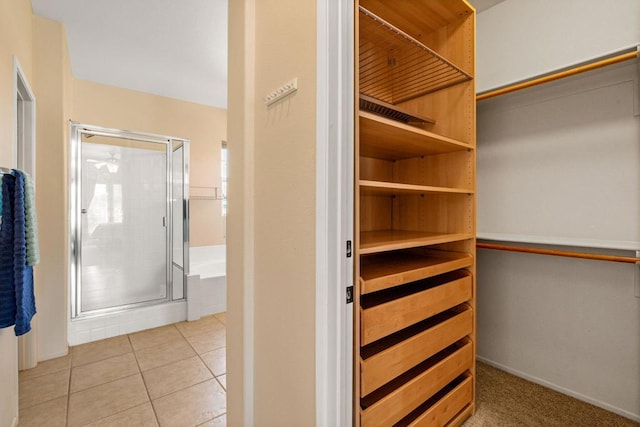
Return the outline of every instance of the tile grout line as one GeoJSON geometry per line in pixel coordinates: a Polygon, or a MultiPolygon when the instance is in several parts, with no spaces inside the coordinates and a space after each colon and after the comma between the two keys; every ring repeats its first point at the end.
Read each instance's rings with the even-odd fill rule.
{"type": "MultiPolygon", "coordinates": [[[[214,377],[219,384],[223,389],[225,392],[225,396],[227,392],[226,388],[221,382],[218,378],[218,376],[214,375],[214,377]]],[[[222,375],[226,375],[226,373],[224,374],[220,374],[222,375]]]]}
{"type": "Polygon", "coordinates": [[[31,404],[27,406],[20,406],[19,404],[19,410],[23,410],[21,409],[27,410],[39,405],[51,402],[51,401],[65,397],[67,395],[60,395],[55,397],[49,398],[45,400],[37,402],[38,403],[31,404]]]}
{"type": "MultiPolygon", "coordinates": [[[[62,371],[69,370],[70,368],[70,363],[69,361],[69,366],[58,369],[52,371],[39,374],[32,376],[26,378],[22,378],[22,381],[29,381],[44,377],[45,376],[61,372],[62,371]]],[[[20,371],[19,372],[21,373],[28,372],[33,369],[37,369],[37,365],[36,367],[20,371]]],[[[48,362],[48,360],[43,362],[38,362],[38,365],[43,364],[48,362]]],[[[60,356],[63,357],[68,357],[66,356],[60,356]]],[[[23,377],[25,375],[27,374],[23,374],[23,377]]]]}
{"type": "Polygon", "coordinates": [[[209,378],[192,384],[180,389],[172,391],[172,392],[165,394],[154,399],[155,400],[159,400],[177,393],[181,392],[190,388],[204,383],[212,380],[215,379],[215,375],[214,378],[209,378]]]}
{"type": "MultiPolygon", "coordinates": [[[[217,382],[222,386],[217,379],[216,375],[204,360],[201,354],[196,351],[196,350],[191,343],[187,340],[187,341],[193,350],[196,354],[196,355],[201,362],[211,374],[216,381],[217,382]]],[[[225,401],[226,399],[226,388],[223,387],[223,390],[225,390],[225,401]]],[[[225,345],[226,343],[226,326],[225,328],[225,345]]],[[[212,420],[208,420],[204,422],[207,422],[212,420]]],[[[226,403],[225,405],[225,411],[226,409],[226,403]]]]}
{"type": "Polygon", "coordinates": [[[146,393],[149,400],[148,403],[150,404],[156,423],[156,425],[160,426],[160,422],[154,405],[149,392],[147,384],[144,377],[142,369],[140,365],[136,351],[131,340],[130,334],[127,334],[127,337],[132,348],[135,360],[138,367],[145,390],[146,393]]]}
{"type": "MultiPolygon", "coordinates": [[[[225,396],[225,413],[214,417],[197,425],[200,426],[226,414],[227,398],[227,391],[225,387],[221,384],[217,377],[212,370],[203,359],[201,354],[196,350],[188,339],[177,326],[176,327],[183,336],[198,358],[204,365],[211,374],[215,380],[220,386],[224,390],[225,396]]],[[[221,323],[224,327],[225,331],[225,346],[217,348],[204,353],[208,353],[216,350],[220,348],[226,348],[226,325],[218,319],[216,318],[217,321],[221,323]]],[[[165,397],[186,389],[185,388],[166,395],[161,397],[163,398],[165,397]]],[[[210,380],[205,380],[200,382],[193,385],[192,386],[200,384],[210,380]]],[[[194,334],[193,336],[200,335],[198,334],[194,334]]],[[[226,349],[225,351],[225,358],[226,356],[226,349]]]]}
{"type": "MultiPolygon", "coordinates": [[[[141,375],[144,372],[153,370],[158,368],[165,367],[173,363],[186,360],[194,356],[188,356],[188,357],[176,360],[156,366],[143,370],[140,366],[140,371],[141,375]]],[[[196,356],[198,354],[188,341],[185,339],[187,343],[193,350],[196,356]]],[[[144,350],[155,347],[157,346],[152,346],[150,347],[146,347],[139,350],[144,350]]],[[[137,361],[137,353],[138,352],[134,351],[135,356],[137,361]]],[[[159,344],[162,345],[164,344],[159,344]]]]}
{"type": "Polygon", "coordinates": [[[70,358],[69,363],[69,373],[68,388],[66,404],[65,422],[65,426],[68,427],[69,425],[69,412],[70,408],[71,390],[71,381],[73,366],[73,346],[69,346],[69,354],[70,358]]]}
{"type": "MultiPolygon", "coordinates": [[[[141,370],[139,372],[124,376],[98,384],[87,387],[81,390],[76,391],[72,392],[70,391],[69,395],[74,394],[81,393],[86,391],[103,385],[112,383],[123,379],[128,378],[137,374],[141,374],[141,370]]],[[[103,359],[96,362],[91,363],[97,363],[105,361],[114,358],[129,354],[130,353],[123,353],[123,354],[111,357],[112,358],[103,359]]],[[[71,387],[71,374],[70,376],[69,387],[71,387]]],[[[87,366],[88,364],[83,365],[78,366],[80,367],[87,366]]],[[[134,356],[135,359],[135,353],[131,352],[134,356]]]]}
{"type": "Polygon", "coordinates": [[[100,419],[93,420],[87,423],[83,424],[83,426],[96,423],[111,417],[122,413],[132,409],[137,408],[144,405],[145,403],[149,403],[150,402],[145,402],[143,403],[126,409],[118,412],[113,413],[104,417],[98,418],[100,419]]]}
{"type": "MultiPolygon", "coordinates": [[[[31,409],[36,406],[44,404],[52,401],[58,399],[65,397],[65,395],[55,396],[42,401],[38,401],[27,406],[20,405],[20,396],[23,392],[24,388],[19,386],[18,391],[18,409],[19,413],[23,410],[31,409]]],[[[68,369],[69,373],[67,388],[67,394],[66,396],[68,400],[70,381],[70,368],[66,368],[31,378],[21,380],[25,382],[37,379],[44,377],[48,375],[58,374],[68,369]]]]}
{"type": "MultiPolygon", "coordinates": [[[[66,396],[60,396],[28,406],[26,409],[63,397],[66,399],[65,412],[65,426],[69,427],[70,423],[70,401],[73,394],[81,393],[92,389],[140,374],[147,395],[148,401],[132,407],[135,408],[141,406],[147,403],[151,404],[156,423],[160,424],[158,416],[140,365],[137,352],[133,345],[131,338],[131,334],[125,334],[131,350],[123,353],[100,359],[74,366],[74,346],[69,346],[69,361],[67,367],[38,375],[26,379],[23,381],[31,381],[48,375],[57,374],[67,371],[67,379],[66,396]],[[127,355],[132,352],[138,368],[138,372],[88,387],[72,393],[72,378],[75,368],[81,368],[94,363],[104,362],[110,359],[127,355]]],[[[226,372],[220,375],[216,375],[203,359],[203,355],[226,347],[226,337],[224,346],[216,347],[201,354],[198,352],[189,340],[190,337],[206,334],[212,332],[210,331],[193,334],[188,337],[175,323],[170,325],[177,329],[180,336],[192,350],[194,354],[216,381],[222,388],[226,396],[226,389],[220,381],[219,376],[226,375],[226,372]]],[[[91,422],[97,422],[126,411],[132,408],[128,408],[93,421],[91,422]]],[[[164,367],[168,365],[188,359],[189,358],[185,358],[154,367],[148,370],[164,367]]],[[[218,325],[222,325],[226,335],[226,324],[219,319],[214,315],[212,315],[218,325]]],[[[197,382],[188,387],[196,386],[213,379],[209,378],[202,381],[197,382]]],[[[225,415],[227,411],[204,422],[205,423],[225,415]]],[[[161,398],[187,389],[187,387],[181,389],[160,397],[161,398]]],[[[153,345],[145,348],[151,348],[153,345]]]]}
{"type": "MultiPolygon", "coordinates": [[[[148,392],[146,389],[146,385],[144,382],[144,378],[141,371],[132,345],[129,338],[129,334],[126,334],[127,338],[132,349],[132,351],[113,356],[108,358],[99,360],[95,362],[87,363],[89,364],[79,365],[78,367],[86,366],[92,363],[97,363],[117,357],[132,353],[138,367],[139,371],[135,373],[109,381],[99,384],[74,392],[74,394],[80,393],[108,384],[134,376],[140,374],[142,380],[145,387],[145,393],[146,391],[149,398],[148,392]]],[[[97,422],[126,411],[145,404],[143,402],[142,404],[116,412],[104,417],[91,421],[91,423],[97,422]]],[[[148,403],[152,403],[151,402],[150,398],[148,403]]],[[[67,427],[68,425],[68,418],[67,420],[67,427]]],[[[70,391],[69,398],[71,394],[70,391]]],[[[154,414],[155,417],[155,411],[154,414]]],[[[156,419],[157,422],[157,416],[156,419]]]]}
{"type": "MultiPolygon", "coordinates": [[[[131,345],[131,351],[127,351],[119,354],[115,354],[108,357],[103,358],[90,361],[90,362],[83,363],[76,366],[73,366],[73,361],[71,362],[72,364],[72,368],[77,368],[91,364],[104,361],[109,359],[127,354],[130,352],[133,352],[133,348],[131,345]]],[[[94,342],[99,342],[103,340],[98,340],[100,341],[96,341],[94,342]]]]}
{"type": "Polygon", "coordinates": [[[211,421],[213,421],[224,416],[226,416],[226,410],[225,408],[225,413],[218,415],[213,418],[202,423],[195,427],[200,427],[207,423],[211,421]]]}
{"type": "Polygon", "coordinates": [[[84,393],[86,391],[94,389],[98,387],[116,382],[125,379],[129,378],[136,375],[141,374],[141,372],[139,372],[128,375],[112,380],[85,388],[84,389],[73,392],[72,394],[84,393]]]}

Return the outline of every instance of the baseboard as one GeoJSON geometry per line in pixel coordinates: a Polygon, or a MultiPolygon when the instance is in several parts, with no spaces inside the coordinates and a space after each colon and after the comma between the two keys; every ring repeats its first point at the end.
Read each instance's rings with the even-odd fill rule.
{"type": "Polygon", "coordinates": [[[476,358],[479,361],[516,376],[569,396],[601,408],[621,416],[640,423],[640,414],[635,414],[609,404],[574,391],[555,384],[545,380],[525,373],[477,355],[476,358]]]}

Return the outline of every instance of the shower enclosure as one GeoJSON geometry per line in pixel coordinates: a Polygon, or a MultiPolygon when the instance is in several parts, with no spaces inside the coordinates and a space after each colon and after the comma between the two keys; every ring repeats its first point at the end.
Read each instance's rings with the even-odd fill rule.
{"type": "MultiPolygon", "coordinates": [[[[70,211],[71,223],[71,282],[70,303],[72,320],[109,316],[113,319],[120,313],[184,300],[186,277],[188,273],[188,140],[174,137],[104,128],[71,122],[71,141],[70,211]]],[[[129,332],[135,328],[128,319],[126,327],[117,328],[118,321],[111,321],[111,335],[129,332]]],[[[161,315],[153,314],[162,323],[161,315]]]]}

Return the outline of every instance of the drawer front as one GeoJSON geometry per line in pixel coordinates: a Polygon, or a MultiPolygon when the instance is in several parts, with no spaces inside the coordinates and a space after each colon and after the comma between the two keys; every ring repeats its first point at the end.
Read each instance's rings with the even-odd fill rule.
{"type": "Polygon", "coordinates": [[[391,334],[469,300],[472,298],[472,288],[471,275],[401,298],[363,310],[361,320],[361,345],[365,345],[391,334]]]}
{"type": "Polygon", "coordinates": [[[390,347],[362,361],[361,366],[361,393],[364,397],[371,392],[454,343],[472,332],[472,320],[473,316],[471,308],[467,307],[466,309],[449,318],[390,347]]]}
{"type": "Polygon", "coordinates": [[[412,422],[408,427],[442,427],[449,424],[450,421],[468,405],[472,402],[473,394],[473,382],[472,377],[467,377],[466,379],[412,422]]]}
{"type": "Polygon", "coordinates": [[[363,427],[379,425],[391,425],[399,421],[434,395],[453,380],[472,367],[473,361],[473,354],[472,343],[468,343],[406,383],[366,409],[362,413],[362,423],[363,427]]]}

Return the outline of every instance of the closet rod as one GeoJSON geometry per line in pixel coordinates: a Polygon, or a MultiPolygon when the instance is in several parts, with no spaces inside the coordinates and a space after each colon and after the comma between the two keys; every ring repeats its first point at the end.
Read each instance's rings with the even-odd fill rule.
{"type": "Polygon", "coordinates": [[[562,71],[546,75],[528,80],[508,86],[476,95],[476,101],[480,101],[530,87],[559,79],[595,69],[621,62],[639,57],[639,49],[637,46],[633,51],[610,57],[581,65],[562,71]]]}
{"type": "Polygon", "coordinates": [[[545,249],[498,244],[486,243],[476,243],[477,248],[519,252],[547,255],[568,257],[585,259],[618,262],[635,264],[640,262],[640,258],[587,253],[568,251],[545,249]]]}

